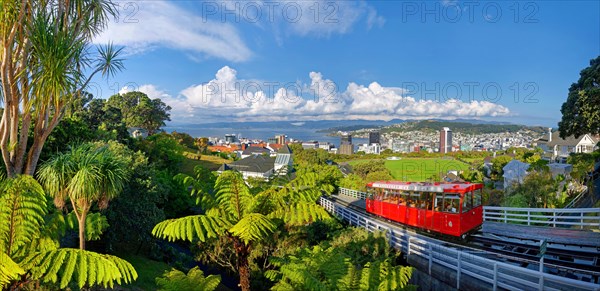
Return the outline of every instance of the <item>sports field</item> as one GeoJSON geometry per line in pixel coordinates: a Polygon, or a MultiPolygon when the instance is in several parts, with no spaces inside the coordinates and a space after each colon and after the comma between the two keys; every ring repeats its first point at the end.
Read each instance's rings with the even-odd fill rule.
{"type": "MultiPolygon", "coordinates": [[[[426,181],[434,175],[439,178],[434,180],[440,180],[440,173],[446,174],[448,171],[455,170],[459,171],[468,169],[469,165],[466,164],[457,160],[437,158],[402,158],[399,160],[386,160],[385,165],[390,171],[392,176],[396,179],[402,181],[426,181]]],[[[354,165],[363,162],[367,160],[351,161],[350,165],[354,165]]]]}

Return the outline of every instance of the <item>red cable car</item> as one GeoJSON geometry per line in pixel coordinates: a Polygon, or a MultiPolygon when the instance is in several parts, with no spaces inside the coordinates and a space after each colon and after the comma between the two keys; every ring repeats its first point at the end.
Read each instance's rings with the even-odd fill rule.
{"type": "Polygon", "coordinates": [[[481,203],[481,192],[484,184],[470,183],[432,183],[384,181],[368,183],[367,188],[369,195],[366,200],[366,208],[368,212],[403,224],[443,234],[465,238],[467,233],[474,231],[483,223],[483,209],[481,203]]]}

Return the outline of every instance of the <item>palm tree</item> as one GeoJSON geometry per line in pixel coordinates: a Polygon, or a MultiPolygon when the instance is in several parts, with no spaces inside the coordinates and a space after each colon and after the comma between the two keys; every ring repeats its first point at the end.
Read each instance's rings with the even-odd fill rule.
{"type": "Polygon", "coordinates": [[[276,229],[279,222],[288,227],[301,225],[329,217],[328,213],[316,203],[323,192],[330,192],[334,187],[319,185],[317,175],[313,173],[308,173],[297,178],[281,188],[273,188],[253,195],[245,183],[241,174],[233,171],[225,171],[217,179],[214,191],[206,191],[195,187],[202,184],[190,177],[185,178],[186,185],[194,187],[193,193],[197,197],[204,214],[166,220],[156,225],[153,231],[153,235],[170,241],[181,240],[206,242],[210,240],[224,239],[232,243],[232,252],[236,254],[237,258],[236,268],[239,274],[241,290],[250,290],[250,277],[249,256],[253,245],[269,237],[276,229]]]}
{"type": "Polygon", "coordinates": [[[109,150],[107,146],[98,147],[93,144],[85,144],[72,148],[69,152],[58,154],[41,166],[38,175],[43,185],[54,198],[55,205],[59,208],[65,208],[65,201],[69,200],[78,221],[79,229],[79,249],[85,249],[85,226],[86,218],[93,204],[97,202],[99,208],[103,209],[108,206],[108,202],[119,194],[129,174],[126,163],[109,150]]]}
{"type": "Polygon", "coordinates": [[[0,68],[0,98],[3,105],[0,122],[0,149],[9,179],[23,173],[30,175],[34,174],[43,145],[50,134],[62,118],[69,106],[85,89],[93,77],[98,74],[108,77],[123,68],[122,59],[119,58],[120,50],[109,45],[95,50],[90,50],[91,40],[104,29],[110,19],[118,14],[115,4],[108,0],[49,0],[45,1],[25,0],[2,0],[0,6],[0,68]]]}

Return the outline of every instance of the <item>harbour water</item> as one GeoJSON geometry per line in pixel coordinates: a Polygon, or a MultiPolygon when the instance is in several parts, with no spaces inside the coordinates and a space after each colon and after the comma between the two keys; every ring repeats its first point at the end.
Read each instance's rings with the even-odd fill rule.
{"type": "MultiPolygon", "coordinates": [[[[197,126],[167,126],[162,128],[169,133],[173,131],[189,133],[192,137],[219,137],[223,139],[226,134],[232,134],[239,135],[244,138],[257,139],[266,141],[270,138],[274,138],[275,135],[284,134],[290,139],[305,141],[310,141],[329,142],[339,148],[340,137],[334,136],[329,136],[324,132],[317,132],[317,129],[298,126],[290,127],[286,126],[279,128],[268,128],[246,127],[242,128],[224,127],[216,127],[208,125],[206,126],[199,125],[197,126]]],[[[368,142],[368,139],[364,138],[353,138],[353,143],[356,145],[368,142]]]]}

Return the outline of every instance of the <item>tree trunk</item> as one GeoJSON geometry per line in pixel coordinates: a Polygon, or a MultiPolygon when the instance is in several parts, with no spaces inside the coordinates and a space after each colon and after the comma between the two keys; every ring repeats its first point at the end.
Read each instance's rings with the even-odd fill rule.
{"type": "Polygon", "coordinates": [[[250,269],[249,265],[248,258],[250,251],[249,247],[238,239],[239,238],[234,238],[234,247],[236,251],[237,255],[237,264],[239,275],[240,281],[239,285],[242,291],[250,291],[250,269]]]}
{"type": "Polygon", "coordinates": [[[86,241],[85,234],[85,225],[87,212],[83,210],[80,217],[78,217],[79,235],[79,247],[81,250],[85,250],[85,239],[86,241]]]}

